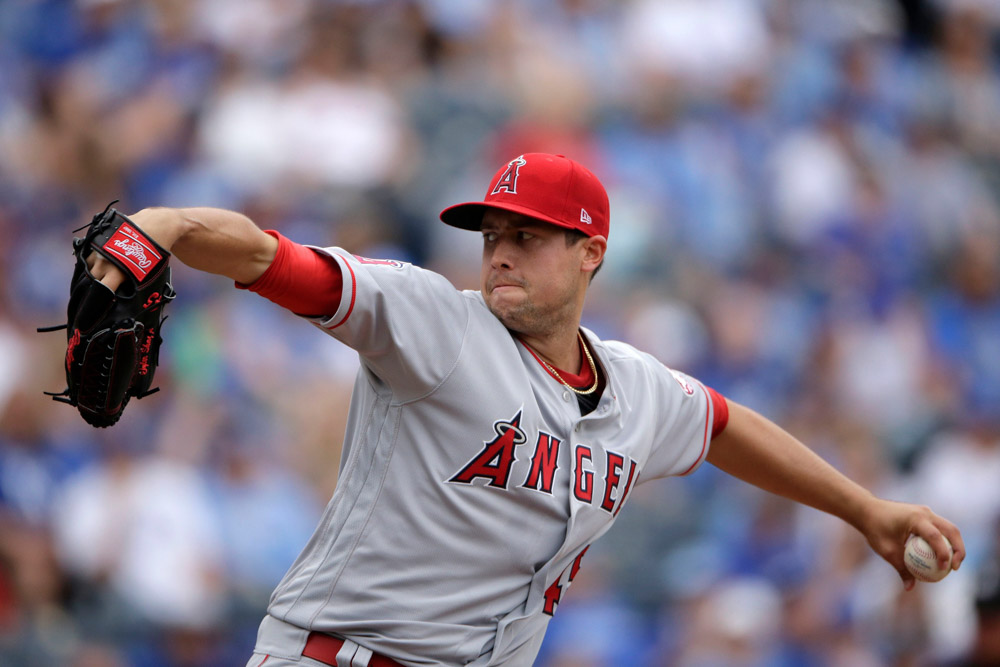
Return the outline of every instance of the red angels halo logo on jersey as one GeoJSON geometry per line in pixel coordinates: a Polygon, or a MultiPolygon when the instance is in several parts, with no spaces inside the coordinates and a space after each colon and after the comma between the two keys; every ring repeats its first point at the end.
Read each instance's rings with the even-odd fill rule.
{"type": "Polygon", "coordinates": [[[506,169],[497,182],[490,194],[495,195],[504,190],[512,194],[517,194],[516,186],[519,175],[519,169],[527,163],[522,154],[509,162],[506,169]]]}
{"type": "Polygon", "coordinates": [[[512,466],[516,458],[515,447],[526,442],[527,438],[520,426],[522,410],[519,410],[511,420],[497,420],[493,426],[496,436],[492,441],[484,442],[484,448],[456,474],[448,481],[468,484],[478,477],[489,479],[488,485],[506,490],[512,466]]]}

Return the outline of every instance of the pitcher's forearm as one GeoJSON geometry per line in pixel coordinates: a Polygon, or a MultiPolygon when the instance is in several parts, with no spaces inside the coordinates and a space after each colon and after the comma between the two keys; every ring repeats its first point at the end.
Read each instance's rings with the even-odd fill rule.
{"type": "Polygon", "coordinates": [[[161,208],[144,209],[130,216],[136,224],[174,254],[179,261],[195,269],[226,276],[242,283],[251,283],[261,276],[273,260],[277,249],[277,240],[262,231],[247,217],[239,213],[222,209],[200,207],[179,209],[161,208]]]}
{"type": "Polygon", "coordinates": [[[730,401],[730,419],[726,428],[712,443],[708,461],[726,472],[763,489],[834,515],[861,530],[868,513],[868,506],[877,500],[873,494],[845,476],[807,447],[774,423],[746,407],[730,401]]]}

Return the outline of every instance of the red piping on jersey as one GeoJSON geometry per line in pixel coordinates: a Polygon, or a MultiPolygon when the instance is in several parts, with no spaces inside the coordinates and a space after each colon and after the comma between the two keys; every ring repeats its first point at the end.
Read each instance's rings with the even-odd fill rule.
{"type": "Polygon", "coordinates": [[[542,360],[532,348],[519,337],[517,340],[527,349],[543,369],[552,377],[558,381],[564,381],[573,387],[580,389],[585,389],[590,387],[594,381],[594,375],[589,363],[586,363],[586,353],[583,347],[583,342],[578,339],[578,343],[580,347],[582,362],[581,372],[577,375],[560,369],[556,369],[563,377],[553,374],[542,360]]]}
{"type": "Polygon", "coordinates": [[[331,330],[343,325],[349,318],[355,305],[357,286],[356,276],[349,262],[345,261],[344,263],[351,275],[351,300],[347,312],[341,320],[341,321],[327,328],[331,330]]]}
{"type": "Polygon", "coordinates": [[[712,401],[707,390],[702,384],[697,385],[705,392],[706,402],[706,410],[705,427],[703,437],[703,444],[702,449],[695,461],[689,468],[679,475],[684,476],[692,472],[700,463],[706,452],[709,439],[709,422],[710,412],[712,408],[712,401]]]}
{"type": "Polygon", "coordinates": [[[266,663],[270,656],[269,655],[265,655],[263,660],[257,665],[257,667],[261,667],[266,663]]]}

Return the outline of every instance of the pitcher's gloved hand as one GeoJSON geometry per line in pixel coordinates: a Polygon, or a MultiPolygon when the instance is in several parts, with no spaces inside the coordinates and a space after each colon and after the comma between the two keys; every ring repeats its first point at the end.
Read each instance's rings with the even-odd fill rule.
{"type": "Polygon", "coordinates": [[[87,229],[84,238],[74,238],[73,245],[76,263],[70,289],[67,324],[38,329],[43,332],[67,328],[67,349],[65,359],[67,387],[62,393],[50,394],[54,399],[77,407],[84,420],[96,427],[108,427],[117,422],[131,397],[141,398],[157,391],[151,387],[158,361],[164,305],[175,297],[168,261],[170,254],[147,235],[127,217],[109,205],[103,212],[94,216],[90,224],[77,230],[87,229]],[[92,275],[88,261],[95,252],[118,268],[125,276],[124,282],[114,291],[92,275]]]}

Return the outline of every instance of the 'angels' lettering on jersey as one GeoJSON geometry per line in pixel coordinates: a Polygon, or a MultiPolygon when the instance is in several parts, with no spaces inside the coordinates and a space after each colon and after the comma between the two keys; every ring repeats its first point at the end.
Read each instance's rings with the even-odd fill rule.
{"type": "MultiPolygon", "coordinates": [[[[571,448],[575,463],[572,489],[574,498],[589,505],[597,503],[600,508],[615,517],[620,510],[637,476],[638,463],[630,457],[608,450],[598,463],[603,464],[603,471],[594,464],[594,447],[587,444],[576,444],[571,448]]],[[[511,419],[494,421],[493,428],[496,435],[491,441],[484,441],[484,447],[464,465],[448,482],[469,485],[477,478],[485,478],[487,486],[509,491],[513,466],[518,460],[517,447],[529,442],[528,436],[521,427],[523,407],[511,419]]],[[[559,453],[562,440],[540,429],[533,440],[534,445],[527,474],[520,487],[551,495],[556,472],[559,468],[559,453]]]]}

